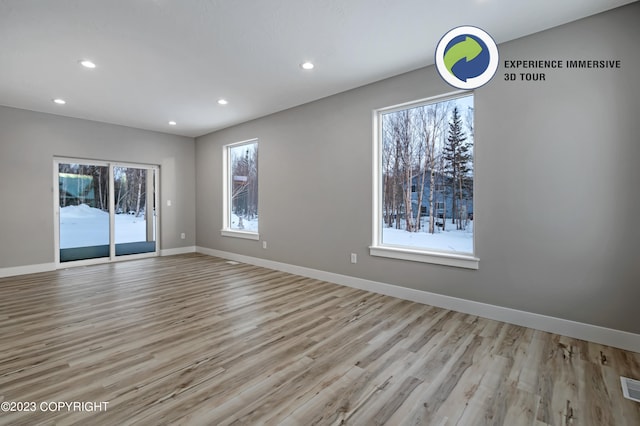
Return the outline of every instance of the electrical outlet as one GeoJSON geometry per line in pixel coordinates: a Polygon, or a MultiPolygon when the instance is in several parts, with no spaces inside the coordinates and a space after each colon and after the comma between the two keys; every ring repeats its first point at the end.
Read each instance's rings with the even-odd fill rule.
{"type": "Polygon", "coordinates": [[[351,262],[352,264],[356,264],[357,262],[357,254],[355,253],[351,253],[351,262]]]}
{"type": "Polygon", "coordinates": [[[186,238],[186,234],[185,233],[181,233],[180,235],[181,239],[185,239],[186,238]]]}
{"type": "Polygon", "coordinates": [[[262,241],[262,245],[263,249],[267,249],[267,241],[262,241]]]}
{"type": "Polygon", "coordinates": [[[167,206],[171,206],[172,205],[172,201],[171,200],[167,200],[167,206]]]}

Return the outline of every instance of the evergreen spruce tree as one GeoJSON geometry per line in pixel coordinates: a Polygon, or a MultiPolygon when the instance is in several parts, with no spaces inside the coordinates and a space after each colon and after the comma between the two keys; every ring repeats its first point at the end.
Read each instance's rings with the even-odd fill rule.
{"type": "Polygon", "coordinates": [[[457,223],[457,229],[462,229],[463,219],[460,215],[460,211],[463,201],[463,185],[466,175],[469,171],[469,166],[468,164],[471,159],[471,155],[465,132],[462,127],[462,120],[457,107],[454,107],[449,125],[449,134],[443,150],[443,155],[446,162],[446,170],[449,174],[452,199],[452,223],[457,223]]]}

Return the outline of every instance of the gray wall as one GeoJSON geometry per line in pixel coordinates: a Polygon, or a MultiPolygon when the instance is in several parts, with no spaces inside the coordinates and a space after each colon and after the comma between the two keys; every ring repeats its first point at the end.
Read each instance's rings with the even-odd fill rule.
{"type": "Polygon", "coordinates": [[[195,242],[195,199],[194,142],[192,138],[180,137],[119,126],[16,109],[0,106],[0,241],[0,268],[47,263],[54,262],[53,171],[53,156],[59,156],[155,164],[160,166],[161,213],[160,248],[165,249],[193,246],[195,242]],[[180,239],[181,231],[188,235],[184,241],[180,239]],[[172,200],[172,207],[166,207],[166,199],[172,200]]]}
{"type": "Polygon", "coordinates": [[[476,92],[476,200],[476,251],[481,263],[478,271],[368,256],[371,241],[372,109],[451,92],[432,66],[224,130],[196,139],[197,245],[387,283],[638,333],[637,306],[640,296],[639,227],[640,93],[638,81],[640,59],[636,43],[639,38],[640,4],[635,4],[501,45],[501,59],[622,59],[621,70],[546,70],[546,82],[508,82],[502,80],[502,65],[493,81],[476,92]],[[260,139],[260,237],[269,243],[265,251],[260,242],[222,237],[221,186],[222,145],[255,137],[260,139]],[[350,252],[358,253],[358,264],[349,264],[350,252]]]}

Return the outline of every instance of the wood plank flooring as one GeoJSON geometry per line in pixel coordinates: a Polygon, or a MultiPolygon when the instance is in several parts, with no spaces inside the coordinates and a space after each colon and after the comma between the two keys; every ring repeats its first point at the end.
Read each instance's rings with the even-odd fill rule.
{"type": "Polygon", "coordinates": [[[640,425],[640,404],[623,398],[619,375],[640,379],[640,354],[450,311],[245,264],[232,265],[222,259],[194,254],[132,261],[0,279],[0,402],[35,402],[35,412],[0,412],[0,424],[121,425],[135,424],[252,425],[534,425],[640,425]],[[88,412],[48,405],[48,402],[107,402],[106,410],[88,412]]]}

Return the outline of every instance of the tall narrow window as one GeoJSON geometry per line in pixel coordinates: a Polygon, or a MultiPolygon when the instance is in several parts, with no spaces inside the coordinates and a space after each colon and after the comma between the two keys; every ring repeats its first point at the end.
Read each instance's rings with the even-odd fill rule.
{"type": "Polygon", "coordinates": [[[374,118],[374,169],[376,173],[374,181],[374,222],[372,255],[472,268],[478,268],[478,260],[474,255],[474,118],[473,95],[465,93],[454,96],[423,101],[376,111],[374,118]]]}
{"type": "Polygon", "coordinates": [[[222,235],[253,239],[259,239],[258,228],[258,142],[256,139],[224,146],[224,205],[222,235]]]}

